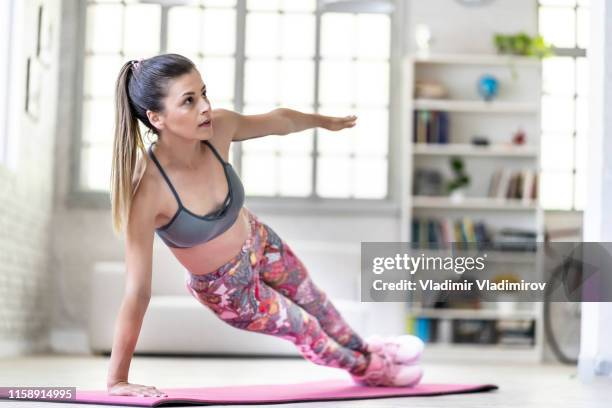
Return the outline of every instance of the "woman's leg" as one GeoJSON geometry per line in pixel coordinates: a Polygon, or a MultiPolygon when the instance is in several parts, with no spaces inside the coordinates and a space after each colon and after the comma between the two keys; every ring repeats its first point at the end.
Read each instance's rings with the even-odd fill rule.
{"type": "Polygon", "coordinates": [[[366,344],[362,339],[344,320],[338,311],[326,295],[312,280],[307,270],[288,245],[266,224],[260,223],[265,230],[266,242],[260,276],[265,283],[297,304],[317,319],[323,330],[339,344],[345,347],[362,352],[366,352],[366,344]]]}
{"type": "Polygon", "coordinates": [[[360,351],[349,349],[339,344],[324,331],[316,318],[262,281],[258,270],[259,260],[257,253],[262,253],[259,244],[265,241],[259,239],[259,243],[253,243],[253,251],[247,251],[215,272],[199,277],[192,275],[187,284],[187,288],[196,299],[211,309],[218,317],[236,328],[273,335],[292,341],[304,357],[316,364],[345,369],[353,374],[364,372],[368,364],[368,355],[360,351]]]}

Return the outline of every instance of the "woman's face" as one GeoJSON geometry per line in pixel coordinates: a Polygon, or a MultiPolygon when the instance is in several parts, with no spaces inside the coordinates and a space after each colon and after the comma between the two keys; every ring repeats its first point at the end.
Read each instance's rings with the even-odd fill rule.
{"type": "Polygon", "coordinates": [[[206,95],[206,87],[199,72],[195,68],[188,73],[168,82],[168,94],[164,101],[165,110],[162,114],[164,124],[163,133],[171,133],[189,139],[206,140],[211,138],[213,134],[211,115],[211,105],[206,95]]]}

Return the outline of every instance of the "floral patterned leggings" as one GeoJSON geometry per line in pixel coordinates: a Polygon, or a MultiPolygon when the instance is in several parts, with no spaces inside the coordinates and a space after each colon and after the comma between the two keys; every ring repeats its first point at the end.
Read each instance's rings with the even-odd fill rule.
{"type": "Polygon", "coordinates": [[[352,373],[362,373],[368,363],[368,354],[365,343],[347,324],[323,291],[314,284],[304,266],[284,241],[267,225],[259,221],[255,215],[248,211],[251,228],[251,234],[244,244],[239,254],[215,271],[204,275],[188,274],[186,287],[198,301],[209,308],[221,319],[236,328],[273,335],[293,342],[304,357],[316,364],[344,369],[352,373]]]}

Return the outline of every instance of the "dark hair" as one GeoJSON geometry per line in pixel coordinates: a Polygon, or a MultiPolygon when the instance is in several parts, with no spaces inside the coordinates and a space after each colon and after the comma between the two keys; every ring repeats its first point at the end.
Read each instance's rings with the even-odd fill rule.
{"type": "Polygon", "coordinates": [[[144,155],[146,152],[138,123],[138,119],[154,133],[158,133],[157,129],[151,124],[146,114],[147,110],[158,112],[164,112],[163,100],[167,95],[169,81],[190,72],[196,68],[194,63],[186,57],[176,54],[163,54],[148,59],[127,61],[122,67],[116,83],[115,108],[115,130],[111,174],[111,199],[113,226],[115,232],[119,232],[129,217],[129,212],[134,191],[133,179],[138,150],[144,155]]]}

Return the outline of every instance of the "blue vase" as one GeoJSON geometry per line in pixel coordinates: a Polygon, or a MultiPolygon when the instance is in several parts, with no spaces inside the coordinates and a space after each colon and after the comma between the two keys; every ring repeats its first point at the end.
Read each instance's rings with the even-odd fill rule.
{"type": "Polygon", "coordinates": [[[478,92],[481,97],[486,101],[490,101],[494,99],[498,93],[499,86],[499,82],[493,75],[485,74],[479,78],[478,83],[478,92]]]}

